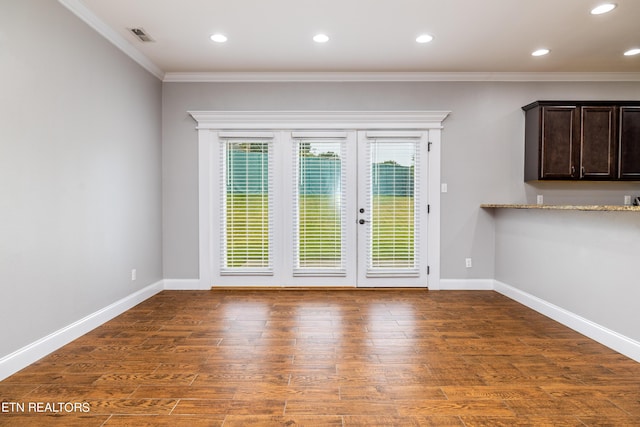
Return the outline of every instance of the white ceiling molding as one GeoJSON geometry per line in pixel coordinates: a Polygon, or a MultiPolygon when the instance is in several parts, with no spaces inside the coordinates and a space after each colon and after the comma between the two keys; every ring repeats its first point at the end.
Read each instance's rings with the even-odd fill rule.
{"type": "Polygon", "coordinates": [[[165,73],[164,82],[613,82],[640,82],[640,72],[616,72],[588,73],[542,72],[538,73],[526,72],[364,72],[184,72],[165,73]]]}
{"type": "Polygon", "coordinates": [[[145,55],[128,39],[115,30],[83,4],[82,0],[57,0],[64,6],[145,69],[164,82],[640,82],[640,72],[173,72],[165,72],[145,55]]]}
{"type": "Polygon", "coordinates": [[[406,130],[421,129],[442,129],[442,123],[449,114],[449,111],[188,111],[197,123],[197,129],[233,130],[238,129],[244,130],[251,129],[288,129],[292,130],[327,129],[359,129],[357,128],[406,130]]]}
{"type": "Polygon", "coordinates": [[[101,35],[145,69],[162,81],[165,75],[163,70],[161,69],[145,56],[127,40],[114,30],[85,6],[80,0],[57,0],[63,5],[101,35]]]}

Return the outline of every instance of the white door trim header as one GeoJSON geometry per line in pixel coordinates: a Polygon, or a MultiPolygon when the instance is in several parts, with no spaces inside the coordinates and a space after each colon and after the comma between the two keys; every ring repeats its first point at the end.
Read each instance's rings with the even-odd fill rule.
{"type": "Polygon", "coordinates": [[[418,129],[422,130],[442,128],[442,123],[450,112],[446,111],[189,111],[188,113],[197,121],[197,130],[208,129],[226,130],[275,129],[297,130],[302,129],[364,129],[369,130],[384,129],[407,130],[418,129]]]}

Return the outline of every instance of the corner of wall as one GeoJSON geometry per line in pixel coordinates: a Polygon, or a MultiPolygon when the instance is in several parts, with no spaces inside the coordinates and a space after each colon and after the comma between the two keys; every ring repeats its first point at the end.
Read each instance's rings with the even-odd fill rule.
{"type": "Polygon", "coordinates": [[[128,310],[163,290],[163,281],[159,281],[144,288],[118,301],[40,339],[12,353],[0,358],[0,381],[6,378],[54,351],[128,310]]]}
{"type": "Polygon", "coordinates": [[[536,311],[616,351],[630,358],[640,362],[640,343],[634,340],[553,304],[506,284],[496,280],[494,284],[495,291],[536,311]]]}

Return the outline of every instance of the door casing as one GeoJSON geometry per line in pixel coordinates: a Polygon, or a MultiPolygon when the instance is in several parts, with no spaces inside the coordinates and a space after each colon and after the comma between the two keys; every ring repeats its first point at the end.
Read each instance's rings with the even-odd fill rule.
{"type": "MultiPolygon", "coordinates": [[[[442,123],[449,113],[448,111],[385,111],[317,112],[285,111],[275,112],[192,111],[188,112],[197,123],[198,138],[199,216],[199,279],[191,284],[190,289],[210,289],[220,275],[215,272],[218,264],[215,259],[216,249],[215,229],[218,225],[215,221],[216,204],[219,199],[213,177],[216,172],[219,138],[224,136],[226,132],[265,132],[316,131],[334,131],[357,130],[363,132],[426,132],[429,150],[427,169],[428,173],[425,203],[429,206],[426,224],[429,230],[426,241],[428,257],[428,288],[434,290],[440,289],[440,155],[442,123]]],[[[240,286],[287,286],[287,280],[276,282],[255,276],[256,280],[241,281],[240,286]]],[[[311,279],[305,276],[304,286],[326,286],[327,281],[320,278],[311,279]]],[[[344,283],[339,286],[356,286],[356,281],[344,283]]],[[[276,245],[275,250],[284,250],[276,245]]],[[[283,158],[275,161],[285,162],[283,158]]]]}

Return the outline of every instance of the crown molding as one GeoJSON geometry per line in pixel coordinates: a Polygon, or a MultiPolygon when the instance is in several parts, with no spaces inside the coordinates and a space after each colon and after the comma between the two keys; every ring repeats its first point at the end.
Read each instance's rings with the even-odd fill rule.
{"type": "Polygon", "coordinates": [[[163,82],[640,82],[640,72],[535,72],[391,72],[167,72],[164,77],[163,82]]]}
{"type": "Polygon", "coordinates": [[[97,32],[145,69],[156,77],[162,81],[165,76],[165,72],[161,69],[137,49],[128,41],[88,9],[80,0],[57,0],[64,6],[97,32]]]}
{"type": "Polygon", "coordinates": [[[85,6],[81,0],[57,0],[65,7],[141,66],[163,82],[640,82],[640,72],[365,72],[224,72],[165,72],[142,53],[128,40],[112,28],[85,6]]]}

